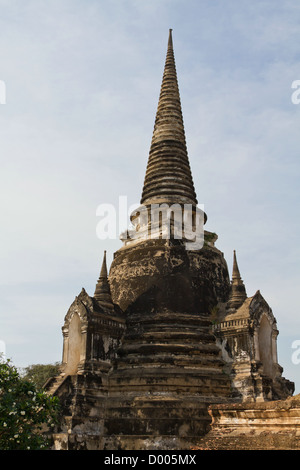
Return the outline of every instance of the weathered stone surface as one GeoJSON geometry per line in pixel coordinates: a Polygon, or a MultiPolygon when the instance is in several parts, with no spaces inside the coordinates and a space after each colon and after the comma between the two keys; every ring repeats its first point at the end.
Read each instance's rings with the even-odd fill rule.
{"type": "Polygon", "coordinates": [[[255,403],[223,404],[213,405],[209,408],[209,412],[212,417],[212,422],[211,429],[206,436],[198,440],[196,448],[210,450],[300,450],[300,402],[299,395],[283,400],[255,403]]]}
{"type": "Polygon", "coordinates": [[[278,364],[277,349],[277,338],[278,332],[276,320],[271,309],[258,290],[255,295],[248,298],[243,302],[239,302],[237,308],[232,308],[231,297],[228,303],[230,307],[228,310],[220,310],[218,319],[213,328],[218,343],[222,351],[222,357],[228,365],[227,372],[231,374],[233,395],[244,401],[259,401],[279,399],[284,399],[293,394],[294,390],[294,384],[282,376],[283,368],[278,364]]]}
{"type": "Polygon", "coordinates": [[[205,433],[210,420],[207,410],[207,404],[214,402],[219,402],[230,396],[230,383],[223,371],[224,363],[220,356],[220,350],[215,343],[215,338],[211,331],[210,313],[207,309],[209,305],[215,305],[216,299],[228,296],[229,283],[227,271],[223,256],[216,248],[206,246],[202,251],[194,252],[185,251],[184,245],[150,241],[129,249],[118,251],[111,267],[109,277],[113,300],[121,304],[125,310],[126,322],[126,331],[109,375],[109,387],[108,418],[106,422],[107,435],[116,434],[119,445],[128,446],[132,435],[149,437],[140,440],[144,446],[149,446],[149,438],[154,435],[177,438],[193,441],[197,435],[205,433]],[[117,410],[111,407],[113,402],[117,404],[117,410]]]}
{"type": "MultiPolygon", "coordinates": [[[[90,297],[83,291],[70,308],[65,320],[65,336],[74,314],[78,314],[85,323],[84,331],[90,336],[78,343],[87,345],[79,363],[76,375],[68,376],[72,387],[65,378],[62,384],[56,379],[56,392],[65,402],[65,425],[61,429],[62,435],[67,428],[68,438],[56,436],[58,446],[66,445],[70,448],[118,446],[126,448],[133,443],[133,436],[140,436],[138,441],[143,448],[154,445],[153,436],[179,447],[177,440],[191,442],[206,432],[210,419],[207,410],[207,405],[230,399],[230,379],[223,371],[224,362],[211,329],[209,307],[228,296],[229,283],[226,265],[222,253],[210,245],[197,252],[187,252],[183,246],[151,241],[143,246],[122,250],[116,254],[114,267],[110,272],[111,293],[113,304],[128,305],[122,316],[113,315],[110,309],[105,311],[98,301],[90,297]],[[86,428],[86,443],[81,439],[86,428]],[[108,347],[104,349],[105,336],[108,347]],[[97,431],[99,436],[98,445],[96,440],[97,431]],[[93,415],[92,425],[89,417],[93,415]]],[[[68,373],[68,360],[62,370],[68,373]]]]}
{"type": "Polygon", "coordinates": [[[207,245],[200,250],[187,251],[184,245],[174,240],[173,244],[168,240],[150,240],[120,251],[116,253],[110,269],[109,278],[113,300],[120,306],[123,311],[136,309],[143,310],[146,314],[152,311],[165,309],[173,311],[190,312],[205,312],[208,316],[211,309],[219,302],[224,302],[228,297],[230,286],[227,265],[222,253],[217,248],[207,245]]]}

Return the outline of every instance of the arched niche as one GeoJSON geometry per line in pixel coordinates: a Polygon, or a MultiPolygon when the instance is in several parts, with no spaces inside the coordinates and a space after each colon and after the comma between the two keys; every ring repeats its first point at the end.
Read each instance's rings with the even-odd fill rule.
{"type": "Polygon", "coordinates": [[[78,365],[80,360],[82,345],[81,322],[80,318],[78,313],[73,313],[69,326],[68,337],[68,348],[67,357],[66,372],[71,375],[77,373],[78,365]]]}
{"type": "Polygon", "coordinates": [[[261,362],[263,366],[263,372],[271,378],[273,374],[273,354],[272,327],[271,323],[266,315],[262,315],[258,330],[258,335],[259,357],[261,362]]]}

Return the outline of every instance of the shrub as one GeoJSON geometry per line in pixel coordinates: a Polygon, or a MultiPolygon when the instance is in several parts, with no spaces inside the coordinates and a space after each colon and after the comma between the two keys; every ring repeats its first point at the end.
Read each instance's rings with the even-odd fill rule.
{"type": "Polygon", "coordinates": [[[4,362],[0,362],[0,450],[35,450],[46,449],[50,447],[51,443],[49,436],[56,423],[58,415],[59,407],[58,399],[48,395],[41,389],[36,386],[33,382],[20,377],[18,370],[8,360],[4,362]]]}

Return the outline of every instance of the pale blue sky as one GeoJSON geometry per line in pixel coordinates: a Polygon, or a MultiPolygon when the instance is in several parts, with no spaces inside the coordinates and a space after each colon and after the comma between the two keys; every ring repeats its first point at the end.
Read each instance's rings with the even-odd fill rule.
{"type": "Polygon", "coordinates": [[[279,329],[278,346],[279,362],[284,368],[284,375],[300,385],[300,366],[292,363],[292,342],[300,338],[300,317],[298,309],[299,263],[299,150],[300,106],[291,102],[292,82],[300,78],[300,3],[287,0],[238,0],[105,0],[0,0],[0,80],[6,81],[6,105],[0,105],[1,212],[0,339],[5,342],[7,354],[17,366],[61,360],[62,346],[61,327],[70,304],[83,286],[92,296],[99,271],[104,248],[108,251],[108,262],[121,244],[118,240],[103,242],[96,238],[96,207],[102,203],[117,204],[119,195],[126,195],[130,204],[139,202],[147,161],[165,58],[169,28],[173,28],[173,39],[189,156],[199,203],[203,204],[208,215],[207,229],[219,234],[218,246],[224,253],[231,271],[233,249],[237,250],[239,264],[249,297],[259,289],[273,310],[279,329]]]}

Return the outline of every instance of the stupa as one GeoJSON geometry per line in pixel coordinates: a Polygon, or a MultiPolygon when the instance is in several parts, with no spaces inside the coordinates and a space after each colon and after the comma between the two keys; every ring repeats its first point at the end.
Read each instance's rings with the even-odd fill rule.
{"type": "MultiPolygon", "coordinates": [[[[60,449],[187,449],[207,432],[211,419],[207,411],[209,405],[241,401],[246,397],[256,400],[258,394],[248,384],[244,393],[245,385],[240,376],[236,379],[237,361],[240,351],[234,340],[234,327],[226,337],[230,318],[248,301],[245,288],[239,275],[236,259],[231,283],[224,254],[215,245],[217,235],[203,229],[208,217],[198,205],[188,156],[173,48],[172,30],[170,30],[164,71],[141,200],[141,205],[131,216],[132,227],[121,235],[122,247],[116,252],[108,273],[105,254],[94,295],[90,296],[84,289],[75,299],[66,315],[63,330],[63,356],[60,374],[49,380],[45,387],[48,392],[57,395],[62,403],[63,413],[61,423],[54,436],[54,448],[60,449]]],[[[272,399],[272,384],[280,375],[282,369],[277,368],[276,374],[270,372],[277,359],[273,357],[271,366],[259,369],[259,352],[257,355],[256,384],[263,375],[267,384],[259,392],[259,400],[272,399]]],[[[292,392],[283,379],[277,383],[276,394],[287,396],[292,392]]],[[[274,316],[269,314],[264,317],[275,329],[274,316]]],[[[243,369],[244,374],[252,359],[249,355],[243,369]]],[[[256,319],[259,330],[260,317],[257,313],[256,319]]],[[[269,348],[274,347],[274,340],[267,344],[269,348]]]]}

